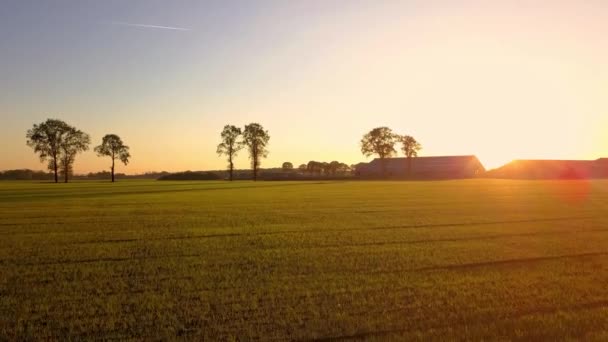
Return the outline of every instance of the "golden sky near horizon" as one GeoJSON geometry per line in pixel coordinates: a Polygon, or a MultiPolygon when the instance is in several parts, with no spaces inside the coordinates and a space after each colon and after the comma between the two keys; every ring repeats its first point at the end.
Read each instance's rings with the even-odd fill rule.
{"type": "MultiPolygon", "coordinates": [[[[112,2],[91,7],[88,2],[45,8],[16,5],[0,15],[0,46],[11,47],[0,62],[6,76],[0,80],[1,112],[0,143],[3,147],[0,169],[24,168],[45,169],[25,143],[25,130],[49,117],[61,118],[90,134],[97,145],[105,133],[118,133],[132,149],[132,163],[117,172],[198,170],[223,168],[226,162],[215,154],[222,125],[258,122],[270,131],[270,154],[263,167],[279,167],[285,160],[297,165],[313,160],[337,160],[351,164],[367,160],[360,153],[359,140],[367,130],[385,125],[400,133],[414,136],[423,146],[422,156],[476,154],[488,169],[515,159],[593,159],[608,155],[608,2],[596,1],[495,1],[369,1],[253,2],[232,6],[174,3],[153,4],[135,1],[127,8],[112,2]],[[122,25],[114,22],[169,26],[180,30],[122,25]]],[[[109,160],[96,157],[92,149],[76,159],[75,172],[97,171],[109,167],[109,160]]],[[[249,167],[245,150],[237,159],[238,168],[249,167]]]]}

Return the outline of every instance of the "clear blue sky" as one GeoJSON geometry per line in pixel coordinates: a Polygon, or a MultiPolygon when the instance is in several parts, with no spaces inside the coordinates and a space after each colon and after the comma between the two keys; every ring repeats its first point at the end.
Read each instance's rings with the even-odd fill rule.
{"type": "MultiPolygon", "coordinates": [[[[270,157],[263,166],[279,166],[284,160],[299,164],[312,159],[353,163],[363,160],[357,144],[363,132],[385,124],[400,132],[414,135],[424,145],[424,154],[478,154],[484,163],[494,166],[513,158],[594,158],[607,154],[608,106],[608,5],[602,1],[491,2],[487,1],[141,1],[77,0],[69,1],[3,1],[0,13],[0,143],[3,147],[0,169],[27,167],[37,169],[45,168],[25,143],[25,130],[48,117],[59,117],[89,133],[97,144],[105,133],[117,133],[132,147],[133,161],[123,172],[223,168],[226,162],[214,154],[222,126],[228,123],[243,125],[255,120],[271,131],[270,157]]],[[[88,151],[76,160],[76,172],[99,171],[109,163],[88,151]]],[[[249,165],[244,151],[238,159],[239,168],[249,165]]]]}

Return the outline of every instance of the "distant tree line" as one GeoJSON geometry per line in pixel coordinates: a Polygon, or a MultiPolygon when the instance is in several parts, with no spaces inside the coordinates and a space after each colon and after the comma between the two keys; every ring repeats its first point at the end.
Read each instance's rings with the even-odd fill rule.
{"type": "Polygon", "coordinates": [[[208,171],[187,171],[181,172],[173,173],[161,176],[158,180],[220,180],[224,178],[216,172],[208,171]]]}
{"type": "MultiPolygon", "coordinates": [[[[164,171],[161,172],[147,172],[139,174],[135,174],[115,173],[115,177],[118,181],[118,179],[153,179],[155,180],[166,175],[168,175],[171,173],[164,171]]],[[[102,171],[98,172],[91,172],[86,174],[78,175],[74,175],[72,179],[85,179],[104,180],[111,179],[111,171],[102,171]]]]}
{"type": "MultiPolygon", "coordinates": [[[[91,140],[88,134],[58,119],[48,119],[44,122],[35,125],[26,133],[27,143],[39,157],[41,162],[45,162],[56,184],[61,176],[66,184],[73,175],[73,167],[78,154],[88,150],[91,140]]],[[[269,133],[258,123],[250,123],[242,129],[233,125],[226,125],[220,135],[222,140],[215,151],[221,156],[226,156],[229,179],[234,180],[234,161],[241,149],[247,149],[251,165],[253,181],[258,179],[262,159],[268,156],[269,133]]],[[[361,152],[366,156],[377,155],[381,161],[383,172],[387,172],[385,160],[397,154],[396,144],[402,144],[401,149],[408,160],[408,173],[411,168],[411,160],[417,156],[422,146],[412,136],[395,134],[389,127],[377,127],[364,135],[361,141],[361,152]]],[[[101,157],[110,157],[111,163],[108,173],[89,174],[90,178],[107,176],[113,183],[116,178],[116,160],[127,166],[131,158],[129,146],[125,145],[117,134],[107,134],[102,139],[101,144],[95,147],[94,151],[101,157]]],[[[353,170],[352,166],[336,161],[326,162],[310,161],[306,164],[301,164],[296,171],[302,174],[333,176],[347,174],[353,170]]],[[[28,170],[11,170],[3,173],[3,177],[30,179],[48,179],[49,174],[28,170]]],[[[218,174],[207,174],[193,175],[187,171],[184,175],[174,177],[193,177],[214,178],[218,174]]],[[[294,166],[290,161],[282,164],[282,172],[295,172],[294,166]]]]}
{"type": "MultiPolygon", "coordinates": [[[[41,162],[47,162],[48,169],[52,172],[55,183],[58,183],[60,175],[66,184],[73,175],[73,167],[77,155],[82,152],[87,151],[91,142],[88,134],[58,119],[48,119],[40,124],[34,124],[32,128],[26,132],[27,145],[30,146],[39,157],[41,162]]],[[[112,163],[110,169],[110,176],[113,183],[115,179],[115,161],[118,160],[126,165],[129,161],[130,155],[128,146],[124,145],[120,137],[114,134],[109,134],[103,137],[101,145],[97,146],[94,150],[100,156],[107,156],[111,157],[112,163]]]]}
{"type": "Polygon", "coordinates": [[[35,171],[27,169],[18,169],[14,170],[8,170],[0,172],[0,180],[41,180],[48,181],[53,179],[53,173],[49,172],[39,171],[35,171]]]}
{"type": "MultiPolygon", "coordinates": [[[[0,171],[0,180],[32,180],[49,181],[54,179],[54,176],[52,172],[48,172],[36,170],[24,169],[18,169],[14,170],[10,170],[0,171]]],[[[116,179],[158,179],[171,173],[164,171],[162,172],[148,172],[140,174],[133,174],[129,175],[122,173],[116,173],[115,175],[116,179]]],[[[92,172],[85,174],[73,174],[70,179],[87,180],[104,180],[111,179],[111,171],[101,171],[99,172],[92,172]]]]}
{"type": "Polygon", "coordinates": [[[334,176],[338,174],[343,174],[347,173],[351,171],[351,167],[349,165],[337,161],[327,162],[310,161],[306,164],[303,164],[298,168],[302,171],[311,174],[322,175],[320,174],[334,176]]]}

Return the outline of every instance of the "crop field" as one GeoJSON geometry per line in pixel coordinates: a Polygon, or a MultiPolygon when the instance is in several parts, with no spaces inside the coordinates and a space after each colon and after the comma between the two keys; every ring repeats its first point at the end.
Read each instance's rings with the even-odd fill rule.
{"type": "Polygon", "coordinates": [[[0,339],[77,339],[308,340],[362,339],[366,340],[525,339],[608,339],[608,181],[540,181],[466,180],[427,182],[185,182],[130,181],[59,184],[28,182],[0,182],[0,339]]]}

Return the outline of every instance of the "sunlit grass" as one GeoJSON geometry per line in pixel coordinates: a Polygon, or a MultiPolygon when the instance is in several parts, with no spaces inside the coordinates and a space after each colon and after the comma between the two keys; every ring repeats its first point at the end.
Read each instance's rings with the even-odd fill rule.
{"type": "Polygon", "coordinates": [[[129,181],[112,184],[104,182],[77,182],[70,184],[0,182],[0,339],[130,338],[251,339],[302,339],[354,337],[374,339],[509,339],[606,338],[608,294],[605,289],[608,278],[608,182],[467,180],[438,182],[174,182],[129,181]]]}

